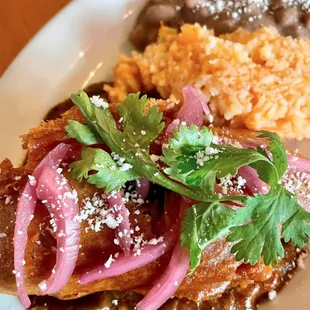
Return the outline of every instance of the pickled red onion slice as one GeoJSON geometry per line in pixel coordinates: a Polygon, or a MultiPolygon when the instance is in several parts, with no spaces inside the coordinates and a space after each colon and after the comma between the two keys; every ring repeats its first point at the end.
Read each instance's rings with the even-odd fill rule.
{"type": "Polygon", "coordinates": [[[159,241],[156,245],[148,244],[141,248],[139,252],[131,251],[130,255],[125,257],[124,253],[118,256],[108,269],[103,265],[99,265],[82,276],[80,280],[81,284],[86,284],[94,281],[111,277],[117,276],[130,271],[141,267],[157,259],[172,249],[175,242],[178,230],[176,229],[172,229],[163,235],[162,241],[159,241]]]}
{"type": "Polygon", "coordinates": [[[50,152],[47,155],[40,163],[33,172],[32,176],[29,176],[29,179],[20,197],[16,213],[16,221],[14,235],[14,265],[17,288],[18,294],[23,305],[26,308],[30,307],[31,303],[26,291],[25,282],[25,260],[24,262],[25,255],[25,251],[28,239],[27,231],[34,214],[34,212],[37,200],[36,189],[36,183],[40,176],[43,170],[47,166],[51,166],[55,169],[58,168],[61,162],[65,157],[67,153],[70,149],[70,145],[61,143],[50,152]]]}
{"type": "Polygon", "coordinates": [[[120,243],[120,245],[125,254],[125,255],[129,255],[132,241],[132,239],[130,235],[130,229],[129,212],[124,202],[120,193],[121,192],[115,192],[117,193],[112,193],[107,196],[107,199],[114,215],[116,219],[120,217],[120,221],[119,226],[117,226],[115,230],[116,236],[118,239],[120,243]]]}
{"type": "Polygon", "coordinates": [[[148,196],[151,186],[151,182],[148,180],[141,178],[142,179],[137,180],[136,190],[138,197],[144,199],[148,196]]]}
{"type": "MultiPolygon", "coordinates": [[[[212,121],[212,117],[209,108],[199,93],[196,89],[190,86],[185,86],[182,90],[184,100],[183,104],[176,114],[176,119],[179,120],[179,123],[184,122],[188,125],[195,124],[199,129],[203,124],[203,114],[205,114],[211,123],[212,121]]],[[[166,133],[169,137],[173,131],[173,130],[178,130],[179,126],[180,125],[173,122],[166,128],[166,133]]]]}
{"type": "Polygon", "coordinates": [[[65,178],[53,168],[46,166],[43,171],[38,182],[37,191],[37,197],[44,203],[52,218],[55,224],[54,230],[56,234],[57,244],[57,248],[56,263],[48,280],[41,283],[40,287],[43,292],[47,294],[54,294],[61,290],[68,282],[75,268],[79,252],[80,230],[80,223],[73,218],[79,214],[79,208],[76,199],[72,191],[65,178]]]}
{"type": "Polygon", "coordinates": [[[265,194],[269,192],[270,186],[266,183],[261,180],[256,170],[253,168],[249,166],[243,166],[238,170],[238,174],[243,178],[246,180],[245,186],[247,189],[252,195],[257,193],[261,194],[265,194]]]}
{"type": "Polygon", "coordinates": [[[288,161],[289,167],[297,170],[301,172],[304,172],[310,174],[310,160],[291,155],[288,155],[288,161]]]}
{"type": "Polygon", "coordinates": [[[209,120],[211,115],[209,108],[204,100],[197,90],[191,86],[187,85],[188,86],[183,87],[182,91],[184,99],[184,102],[177,114],[177,118],[181,121],[186,121],[187,125],[194,124],[198,127],[201,127],[203,123],[203,115],[204,113],[209,120]]]}
{"type": "Polygon", "coordinates": [[[187,271],[189,267],[190,258],[189,257],[189,252],[187,248],[182,248],[179,243],[175,247],[171,257],[170,263],[164,273],[148,293],[137,305],[137,310],[156,310],[160,308],[168,299],[172,297],[179,287],[186,276],[187,271]]]}

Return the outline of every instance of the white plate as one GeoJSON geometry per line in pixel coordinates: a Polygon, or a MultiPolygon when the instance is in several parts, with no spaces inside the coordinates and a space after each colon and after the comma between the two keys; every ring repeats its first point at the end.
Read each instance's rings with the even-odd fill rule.
{"type": "MultiPolygon", "coordinates": [[[[114,0],[111,6],[111,0],[76,0],[68,6],[44,27],[19,55],[0,80],[0,139],[1,143],[0,158],[9,157],[16,165],[21,160],[22,154],[19,136],[38,124],[47,111],[55,104],[68,97],[71,93],[75,92],[89,84],[111,78],[112,70],[120,52],[128,52],[133,48],[128,44],[127,37],[137,14],[145,0],[114,0]]],[[[298,310],[309,309],[310,297],[310,273],[307,269],[298,273],[287,287],[281,292],[276,300],[262,305],[259,309],[270,310],[298,310]]],[[[16,298],[0,295],[0,310],[22,309],[16,298]]]]}

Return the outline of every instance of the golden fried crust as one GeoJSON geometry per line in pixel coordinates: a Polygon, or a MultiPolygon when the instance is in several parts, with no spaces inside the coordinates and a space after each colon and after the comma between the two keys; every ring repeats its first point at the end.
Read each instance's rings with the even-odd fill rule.
{"type": "MultiPolygon", "coordinates": [[[[155,278],[154,268],[158,267],[158,262],[151,264],[147,268],[137,271],[132,274],[128,273],[125,278],[123,277],[108,279],[96,284],[92,284],[81,287],[77,282],[80,276],[84,274],[86,270],[93,267],[99,263],[104,263],[109,258],[110,254],[120,252],[120,248],[113,243],[114,231],[107,228],[96,233],[92,231],[85,232],[86,225],[82,225],[81,234],[81,248],[76,270],[71,280],[64,290],[57,295],[62,298],[75,298],[93,292],[100,290],[108,290],[120,287],[126,290],[140,285],[144,285],[155,278]]],[[[49,216],[44,206],[38,202],[36,209],[35,217],[30,226],[28,232],[28,243],[25,258],[26,262],[27,286],[29,294],[40,294],[38,286],[40,282],[48,277],[55,262],[55,252],[53,249],[56,245],[55,241],[49,230],[45,229],[49,226],[49,216]]],[[[0,283],[1,291],[12,294],[15,293],[15,279],[12,273],[13,269],[13,245],[12,245],[14,229],[16,204],[18,195],[17,190],[15,194],[10,196],[11,200],[9,204],[5,204],[6,199],[0,199],[0,231],[8,235],[0,240],[0,253],[1,257],[0,276],[0,283]]],[[[80,202],[86,197],[92,197],[95,192],[95,188],[85,183],[80,184],[74,180],[70,179],[68,174],[66,174],[71,187],[77,190],[80,202]]],[[[150,230],[149,222],[143,217],[148,216],[148,210],[142,211],[140,215],[133,215],[131,220],[139,222],[140,231],[145,233],[145,238],[150,239],[154,237],[150,230]]],[[[135,206],[127,206],[131,209],[135,206]]]]}
{"type": "MultiPolygon", "coordinates": [[[[16,294],[15,279],[12,273],[13,269],[13,235],[17,200],[27,180],[28,176],[46,154],[61,141],[69,142],[66,136],[64,128],[68,119],[73,119],[83,122],[84,120],[78,110],[74,107],[64,114],[61,119],[42,123],[39,127],[30,130],[28,134],[23,137],[23,147],[28,150],[28,158],[26,163],[23,167],[14,169],[8,159],[1,163],[0,184],[0,233],[4,236],[0,240],[0,293],[16,294]]],[[[169,253],[152,263],[117,277],[102,280],[81,286],[77,280],[89,269],[100,263],[106,262],[110,255],[121,251],[119,247],[113,243],[114,231],[106,228],[98,232],[91,231],[85,232],[86,225],[82,223],[81,234],[81,248],[76,268],[70,281],[56,296],[62,299],[72,299],[95,292],[112,290],[125,291],[133,291],[145,293],[162,273],[169,260],[169,253]]],[[[229,286],[244,282],[251,281],[251,277],[236,272],[240,264],[230,252],[231,245],[220,239],[209,246],[203,253],[202,262],[192,277],[187,277],[182,284],[176,294],[177,297],[186,297],[197,301],[199,292],[204,292],[203,300],[219,293],[229,286]]],[[[25,259],[26,260],[27,288],[29,294],[41,295],[38,284],[48,278],[55,262],[55,250],[56,242],[49,229],[49,216],[44,206],[39,202],[36,208],[35,217],[28,230],[28,242],[25,259]]],[[[131,212],[130,220],[133,228],[137,221],[140,228],[139,235],[143,232],[146,241],[154,237],[151,225],[150,216],[152,209],[151,204],[144,207],[139,207],[142,211],[140,215],[135,215],[131,212]]],[[[65,171],[64,174],[72,188],[76,190],[78,194],[80,207],[84,206],[82,202],[85,197],[91,197],[97,189],[85,182],[79,183],[71,178],[70,174],[65,171]]],[[[157,104],[164,110],[163,101],[157,104]]],[[[127,205],[131,211],[135,206],[127,205]]],[[[243,132],[247,134],[253,136],[248,132],[243,132]]]]}
{"type": "MultiPolygon", "coordinates": [[[[85,232],[86,225],[82,225],[81,234],[81,247],[76,269],[70,281],[63,290],[56,295],[62,299],[71,299],[79,297],[95,292],[112,290],[146,292],[156,279],[163,271],[168,261],[169,254],[146,266],[117,277],[102,280],[82,286],[78,282],[79,277],[89,269],[100,263],[106,262],[110,255],[122,251],[113,243],[114,231],[106,228],[96,233],[92,231],[85,232]]],[[[49,276],[55,262],[55,253],[53,249],[56,245],[54,238],[46,227],[49,227],[49,216],[43,205],[38,202],[34,219],[29,227],[28,234],[29,239],[26,252],[26,269],[28,294],[40,295],[38,284],[49,276]]],[[[240,265],[229,252],[230,249],[222,239],[212,245],[204,254],[201,265],[193,277],[186,280],[180,288],[178,296],[197,297],[197,288],[207,288],[215,282],[229,281],[235,278],[235,270],[240,265]]],[[[8,237],[0,238],[0,253],[1,257],[0,276],[0,290],[4,293],[15,294],[15,279],[12,273],[13,269],[13,247],[12,243],[14,230],[15,213],[18,192],[10,197],[12,204],[6,205],[4,199],[0,199],[0,232],[5,232],[8,237]]],[[[131,222],[133,226],[136,219],[139,223],[140,233],[144,232],[146,241],[153,238],[149,223],[145,218],[150,216],[146,207],[140,216],[131,214],[131,222]]],[[[93,187],[85,183],[79,184],[66,173],[70,186],[78,191],[79,201],[86,197],[91,197],[95,191],[93,187]]],[[[133,206],[127,206],[132,210],[133,206]]]]}

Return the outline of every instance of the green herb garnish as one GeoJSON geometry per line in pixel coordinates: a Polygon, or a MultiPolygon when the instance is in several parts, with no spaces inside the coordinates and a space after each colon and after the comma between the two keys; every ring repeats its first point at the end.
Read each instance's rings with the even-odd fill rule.
{"type": "Polygon", "coordinates": [[[204,248],[217,239],[226,235],[229,231],[229,229],[232,225],[235,214],[235,211],[217,201],[210,203],[202,203],[196,204],[187,210],[186,215],[182,223],[181,246],[190,248],[191,268],[191,273],[200,263],[201,254],[204,248]]]}
{"type": "Polygon", "coordinates": [[[147,96],[139,98],[139,94],[130,94],[118,108],[118,113],[122,121],[122,128],[119,127],[109,109],[94,106],[86,94],[81,91],[79,95],[73,95],[72,100],[86,118],[87,126],[70,120],[66,128],[68,135],[86,146],[104,142],[110,149],[111,154],[101,149],[84,147],[81,160],[71,164],[73,178],[80,181],[84,178],[90,183],[109,192],[120,189],[127,181],[143,178],[199,202],[187,210],[182,224],[181,239],[182,246],[189,247],[192,271],[199,265],[201,254],[204,248],[216,239],[228,235],[227,240],[237,243],[231,248],[238,260],[254,264],[263,259],[266,265],[278,263],[277,256],[284,257],[284,251],[281,241],[281,234],[286,242],[290,241],[299,246],[303,246],[310,235],[310,214],[299,205],[296,198],[279,184],[287,168],[286,152],[278,136],[273,133],[261,132],[260,136],[270,141],[267,150],[262,149],[240,148],[230,145],[218,145],[212,142],[213,134],[206,126],[199,129],[192,124],[189,128],[181,125],[178,132],[174,132],[174,136],[163,148],[163,155],[158,163],[154,163],[150,154],[150,145],[164,129],[163,116],[155,105],[146,110],[147,96]],[[270,185],[270,191],[267,195],[241,196],[224,196],[217,194],[214,189],[217,179],[236,175],[239,168],[248,165],[256,169],[261,179],[270,185]],[[234,211],[223,202],[240,200],[245,206],[234,211]]]}
{"type": "Polygon", "coordinates": [[[260,261],[263,255],[265,265],[278,264],[278,256],[284,258],[284,250],[281,241],[282,234],[285,242],[292,241],[293,245],[303,246],[310,235],[310,214],[301,207],[294,196],[279,185],[272,187],[269,193],[265,195],[256,195],[252,197],[247,197],[245,203],[246,207],[238,209],[234,218],[234,227],[230,227],[231,233],[227,238],[228,241],[239,241],[232,248],[232,252],[236,254],[237,260],[249,261],[252,265],[260,261]],[[282,227],[280,231],[280,223],[282,223],[282,227]]]}

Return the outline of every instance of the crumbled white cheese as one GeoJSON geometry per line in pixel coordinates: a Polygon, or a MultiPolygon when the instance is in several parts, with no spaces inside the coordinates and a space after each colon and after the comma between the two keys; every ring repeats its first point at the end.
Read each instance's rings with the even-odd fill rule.
{"type": "Polygon", "coordinates": [[[274,300],[276,298],[277,294],[278,293],[274,290],[271,290],[268,294],[269,301],[270,300],[274,300]]]}
{"type": "MultiPolygon", "coordinates": [[[[115,211],[119,211],[120,206],[115,205],[111,208],[109,204],[105,200],[105,199],[99,196],[98,193],[95,193],[92,198],[86,197],[82,202],[84,206],[81,209],[79,215],[75,216],[75,220],[79,222],[85,222],[88,224],[86,228],[86,232],[89,230],[93,230],[96,232],[100,231],[103,227],[105,225],[112,229],[114,229],[119,226],[119,225],[123,220],[122,216],[115,217],[115,211]]],[[[114,193],[111,193],[110,196],[113,197],[114,193]]]]}
{"type": "Polygon", "coordinates": [[[132,165],[128,163],[124,163],[119,169],[121,171],[127,171],[132,168],[134,167],[132,165]]]}
{"type": "Polygon", "coordinates": [[[286,173],[281,180],[282,185],[292,194],[296,194],[301,197],[306,197],[304,198],[310,199],[310,174],[303,172],[295,171],[291,171],[289,168],[286,173]]]}
{"type": "Polygon", "coordinates": [[[29,182],[31,186],[36,186],[37,182],[35,177],[31,175],[28,175],[29,182]]]}
{"type": "MultiPolygon", "coordinates": [[[[120,156],[120,155],[114,152],[112,152],[111,155],[113,159],[116,163],[120,171],[126,171],[132,168],[133,166],[131,164],[127,163],[125,163],[125,158],[121,157],[120,156]]],[[[114,169],[111,169],[112,167],[110,167],[111,171],[112,170],[116,169],[113,166],[114,169]]]]}
{"type": "Polygon", "coordinates": [[[141,254],[141,249],[137,249],[135,253],[134,252],[134,256],[140,256],[141,254]]]}
{"type": "Polygon", "coordinates": [[[114,244],[119,245],[120,243],[119,239],[115,238],[114,240],[114,244]]]}
{"type": "Polygon", "coordinates": [[[221,186],[222,192],[225,195],[229,193],[231,191],[236,191],[242,194],[243,194],[243,190],[246,183],[246,179],[242,178],[244,177],[239,176],[236,178],[230,175],[227,176],[220,179],[220,183],[219,185],[221,186]]]}
{"type": "Polygon", "coordinates": [[[115,261],[112,256],[111,254],[108,260],[107,260],[105,264],[104,263],[105,268],[110,268],[111,264],[115,261]]]}
{"type": "Polygon", "coordinates": [[[246,183],[246,178],[245,180],[242,176],[238,176],[237,179],[237,189],[241,189],[246,183]]]}
{"type": "Polygon", "coordinates": [[[151,154],[150,157],[154,164],[155,163],[160,159],[160,156],[153,154],[151,154]]]}
{"type": "Polygon", "coordinates": [[[163,242],[163,237],[162,236],[156,239],[157,238],[154,238],[152,239],[147,242],[149,245],[156,245],[161,242],[163,242]]]}
{"type": "Polygon", "coordinates": [[[297,261],[298,266],[300,269],[304,269],[306,268],[305,263],[304,261],[307,256],[307,253],[301,253],[298,258],[297,261]]]}
{"type": "Polygon", "coordinates": [[[11,201],[11,196],[7,196],[9,197],[6,197],[5,201],[5,205],[8,205],[11,201]]]}
{"type": "Polygon", "coordinates": [[[101,107],[104,108],[104,109],[109,107],[108,103],[104,99],[100,98],[100,96],[96,95],[98,96],[92,96],[90,99],[90,100],[94,106],[99,107],[97,108],[101,107]]]}
{"type": "Polygon", "coordinates": [[[207,117],[208,120],[210,124],[212,124],[214,120],[214,118],[210,113],[207,117]]]}
{"type": "Polygon", "coordinates": [[[180,125],[180,120],[178,119],[174,119],[172,122],[172,124],[176,125],[180,125]]]}
{"type": "Polygon", "coordinates": [[[47,288],[47,281],[45,280],[43,281],[38,285],[41,290],[41,291],[45,291],[47,288]]]}
{"type": "Polygon", "coordinates": [[[220,153],[220,150],[211,147],[207,147],[206,149],[202,151],[198,151],[196,154],[196,163],[201,166],[205,165],[204,164],[204,163],[213,158],[217,159],[217,155],[216,154],[220,153]]]}
{"type": "Polygon", "coordinates": [[[7,235],[6,233],[0,233],[0,238],[4,238],[8,236],[7,235]]]}
{"type": "MultiPolygon", "coordinates": [[[[54,218],[53,217],[50,221],[51,227],[52,225],[53,232],[57,232],[57,220],[54,218]]],[[[55,215],[51,214],[51,218],[52,217],[55,215]]]]}

